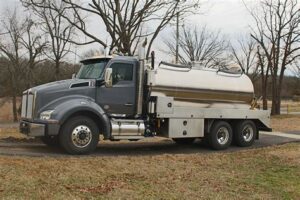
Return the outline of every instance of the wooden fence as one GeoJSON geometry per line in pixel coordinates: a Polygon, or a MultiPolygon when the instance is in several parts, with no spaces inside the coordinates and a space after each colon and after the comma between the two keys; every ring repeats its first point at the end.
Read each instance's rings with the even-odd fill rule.
{"type": "MultiPolygon", "coordinates": [[[[284,110],[286,109],[286,113],[288,114],[299,113],[300,115],[300,104],[287,104],[285,105],[286,107],[284,110]]],[[[283,112],[282,114],[284,114],[283,112]]]]}

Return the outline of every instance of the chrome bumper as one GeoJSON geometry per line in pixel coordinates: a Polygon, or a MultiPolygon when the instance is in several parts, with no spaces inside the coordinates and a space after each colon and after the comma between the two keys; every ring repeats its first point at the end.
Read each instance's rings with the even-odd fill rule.
{"type": "Polygon", "coordinates": [[[46,129],[46,125],[44,124],[30,123],[32,122],[21,121],[20,124],[20,132],[26,135],[33,137],[38,137],[45,136],[46,129]]]}

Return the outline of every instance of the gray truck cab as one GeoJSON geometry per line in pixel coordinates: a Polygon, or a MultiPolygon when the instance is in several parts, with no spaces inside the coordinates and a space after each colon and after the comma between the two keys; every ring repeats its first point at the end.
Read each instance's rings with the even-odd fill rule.
{"type": "MultiPolygon", "coordinates": [[[[22,109],[20,127],[21,132],[33,137],[39,137],[46,143],[50,145],[58,143],[59,137],[65,137],[66,145],[62,144],[69,153],[83,153],[90,152],[96,145],[89,146],[94,137],[99,137],[99,133],[103,134],[105,139],[111,139],[111,117],[118,118],[134,119],[136,116],[137,89],[139,62],[137,58],[133,57],[120,56],[114,57],[94,57],[81,61],[81,67],[75,78],[46,84],[29,89],[23,93],[22,102],[22,109]],[[110,84],[105,83],[105,71],[110,72],[110,84]],[[71,132],[66,129],[72,129],[72,137],[64,136],[60,132],[71,132]],[[69,145],[72,143],[76,145],[69,145]]],[[[99,142],[95,139],[94,144],[99,142]]]]}
{"type": "MultiPolygon", "coordinates": [[[[96,91],[96,95],[95,100],[99,106],[103,108],[107,114],[111,116],[130,117],[134,117],[136,113],[136,106],[137,74],[137,70],[139,66],[139,62],[135,58],[117,57],[119,58],[111,59],[107,64],[107,68],[112,68],[112,85],[108,88],[103,82],[104,78],[101,74],[101,78],[97,78],[96,91]]],[[[97,60],[94,62],[98,62],[97,60]]],[[[84,69],[84,67],[81,68],[84,69]]]]}

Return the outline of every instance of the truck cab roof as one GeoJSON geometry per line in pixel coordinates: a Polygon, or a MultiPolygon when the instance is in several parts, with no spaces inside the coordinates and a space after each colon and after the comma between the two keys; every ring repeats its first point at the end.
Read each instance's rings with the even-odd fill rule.
{"type": "Polygon", "coordinates": [[[137,61],[139,60],[135,57],[131,56],[114,56],[108,55],[110,56],[96,56],[90,57],[80,61],[82,63],[84,63],[97,60],[110,60],[112,59],[120,61],[137,61]]]}

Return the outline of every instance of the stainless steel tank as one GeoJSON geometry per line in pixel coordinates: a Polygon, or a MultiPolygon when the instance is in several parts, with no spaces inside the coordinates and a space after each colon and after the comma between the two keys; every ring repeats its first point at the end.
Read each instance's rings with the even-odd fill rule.
{"type": "Polygon", "coordinates": [[[188,69],[165,66],[148,71],[148,84],[151,89],[151,96],[167,96],[174,97],[175,100],[193,103],[202,103],[212,105],[210,104],[220,102],[225,103],[250,104],[254,97],[254,90],[253,85],[250,79],[247,75],[243,74],[231,73],[220,71],[216,69],[188,69]]]}

